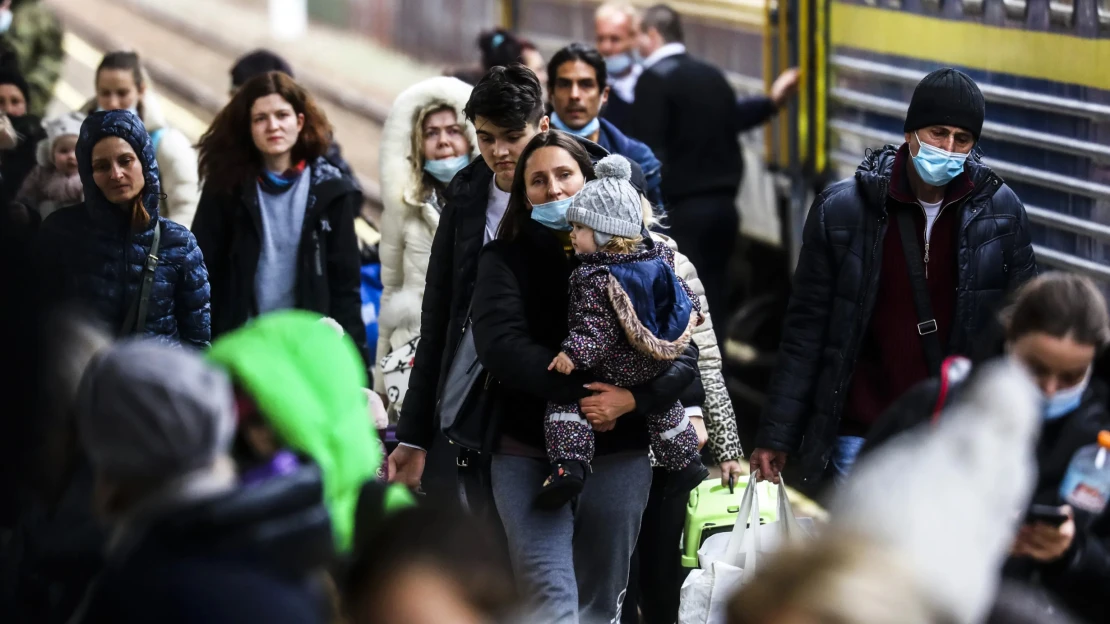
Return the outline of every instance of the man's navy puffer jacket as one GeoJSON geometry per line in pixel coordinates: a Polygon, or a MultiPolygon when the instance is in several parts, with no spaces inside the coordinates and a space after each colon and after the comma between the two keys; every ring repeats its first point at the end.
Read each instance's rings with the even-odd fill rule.
{"type": "Polygon", "coordinates": [[[140,288],[142,268],[151,246],[155,226],[161,227],[159,260],[149,301],[144,334],[160,336],[192,346],[206,347],[210,340],[210,292],[206,267],[196,240],[186,227],[159,216],[160,187],[158,169],[150,139],[140,119],[127,110],[93,112],[83,123],[77,147],[78,167],[86,202],[58,210],[43,222],[37,244],[47,295],[53,302],[69,301],[83,305],[111,330],[119,331],[140,288]],[[126,141],[140,158],[145,185],[140,196],[151,219],[142,231],[132,231],[129,211],[109,202],[93,180],[92,152],[95,145],[105,137],[117,137],[126,141]]]}

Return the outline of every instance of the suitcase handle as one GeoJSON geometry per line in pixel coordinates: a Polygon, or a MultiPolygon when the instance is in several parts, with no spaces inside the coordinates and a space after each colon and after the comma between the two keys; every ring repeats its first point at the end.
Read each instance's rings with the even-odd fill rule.
{"type": "Polygon", "coordinates": [[[730,494],[734,494],[735,478],[734,473],[729,475],[728,485],[730,494]]]}

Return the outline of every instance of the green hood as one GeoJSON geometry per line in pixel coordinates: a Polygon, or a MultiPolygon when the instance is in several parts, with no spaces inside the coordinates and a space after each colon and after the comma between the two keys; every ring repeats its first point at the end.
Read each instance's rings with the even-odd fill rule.
{"type": "MultiPolygon", "coordinates": [[[[334,328],[321,322],[318,315],[304,311],[288,310],[265,315],[214,342],[208,354],[210,360],[226,369],[235,381],[249,393],[281,439],[289,448],[312,458],[319,466],[324,477],[325,500],[330,513],[337,546],[342,553],[351,547],[355,513],[361,486],[367,481],[373,479],[382,459],[363,389],[367,383],[365,369],[356,347],[349,337],[339,335],[334,328]]],[[[396,493],[390,497],[390,507],[404,506],[412,498],[396,493]]]]}

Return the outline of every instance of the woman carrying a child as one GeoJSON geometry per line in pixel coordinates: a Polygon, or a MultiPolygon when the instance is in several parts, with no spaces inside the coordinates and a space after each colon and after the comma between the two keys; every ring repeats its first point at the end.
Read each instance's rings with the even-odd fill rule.
{"type": "MultiPolygon", "coordinates": [[[[697,349],[681,338],[699,315],[677,277],[671,283],[675,304],[685,297],[687,317],[675,339],[648,330],[669,351],[663,361],[635,357],[623,329],[600,360],[576,363],[576,369],[566,376],[551,366],[572,335],[571,327],[591,323],[590,314],[571,308],[571,274],[584,263],[575,254],[566,216],[580,190],[602,205],[602,193],[582,189],[597,176],[586,152],[574,138],[558,131],[537,134],[519,157],[509,203],[496,240],[487,245],[480,260],[472,311],[475,343],[480,359],[493,380],[490,390],[499,423],[500,446],[493,458],[491,472],[494,499],[508,539],[513,565],[546,622],[608,622],[619,618],[633,550],[652,477],[648,455],[655,419],[666,414],[690,392],[701,394],[697,374],[697,349]],[[546,479],[560,480],[558,465],[553,476],[552,461],[571,458],[549,456],[545,428],[549,404],[572,417],[582,440],[588,435],[593,441],[592,461],[583,460],[580,490],[570,503],[544,509],[540,495],[546,479]],[[643,368],[621,376],[607,375],[609,358],[619,353],[643,368]],[[604,383],[636,378],[627,389],[604,383]],[[593,430],[581,426],[583,417],[593,430]]],[[[663,251],[647,238],[629,248],[665,262],[663,251]]],[[[601,181],[599,188],[629,183],[619,175],[601,181]]],[[[598,313],[616,314],[600,299],[594,302],[598,313]]],[[[688,428],[675,426],[676,438],[690,437],[688,428]]],[[[619,254],[586,255],[587,273],[596,269],[589,258],[619,254]]],[[[610,161],[601,172],[625,173],[610,161]]],[[[668,322],[679,322],[671,309],[664,305],[668,322]]],[[[631,305],[660,303],[629,297],[631,305]]],[[[636,216],[641,202],[634,191],[636,216]]]]}

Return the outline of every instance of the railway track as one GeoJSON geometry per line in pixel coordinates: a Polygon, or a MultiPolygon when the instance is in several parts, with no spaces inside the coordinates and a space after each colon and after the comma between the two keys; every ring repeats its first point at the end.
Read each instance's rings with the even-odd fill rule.
{"type": "MultiPolygon", "coordinates": [[[[187,103],[193,114],[206,126],[227,101],[228,73],[235,59],[248,51],[247,47],[202,30],[150,5],[127,1],[114,3],[103,0],[49,0],[72,36],[67,38],[67,53],[88,56],[91,50],[100,51],[134,49],[140,53],[150,77],[161,90],[187,103]]],[[[378,183],[378,145],[382,126],[389,110],[389,105],[371,99],[321,78],[299,72],[297,79],[315,95],[331,122],[344,154],[357,174],[365,195],[363,214],[376,227],[381,213],[380,187],[378,183]]],[[[73,86],[92,95],[92,84],[73,86]]]]}

